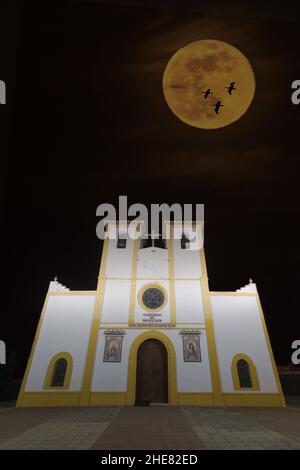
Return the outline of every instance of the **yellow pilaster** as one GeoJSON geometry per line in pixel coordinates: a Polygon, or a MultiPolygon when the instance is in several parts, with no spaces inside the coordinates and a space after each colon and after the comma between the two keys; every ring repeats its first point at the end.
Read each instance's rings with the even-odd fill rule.
{"type": "Polygon", "coordinates": [[[168,240],[168,247],[169,269],[169,278],[170,300],[170,321],[171,323],[176,325],[176,312],[175,291],[174,268],[174,242],[173,244],[174,236],[174,227],[170,226],[169,234],[170,236],[168,240]]]}
{"type": "Polygon", "coordinates": [[[136,239],[133,243],[132,269],[131,276],[130,297],[129,315],[128,319],[128,323],[130,324],[134,323],[135,304],[136,302],[136,290],[137,268],[137,260],[140,240],[136,239]]]}
{"type": "Polygon", "coordinates": [[[222,392],[221,385],[218,361],[215,336],[213,323],[212,310],[209,290],[205,255],[203,247],[200,251],[201,275],[200,282],[203,301],[203,305],[206,325],[207,328],[206,331],[208,351],[210,362],[211,377],[213,390],[214,402],[214,406],[224,406],[224,401],[222,392]]]}
{"type": "Polygon", "coordinates": [[[80,406],[88,406],[90,397],[92,376],[93,376],[94,364],[95,357],[101,316],[103,304],[106,282],[106,269],[109,245],[109,238],[107,237],[104,241],[97,288],[91,328],[89,341],[86,359],[83,379],[82,386],[82,390],[80,396],[80,406]]]}

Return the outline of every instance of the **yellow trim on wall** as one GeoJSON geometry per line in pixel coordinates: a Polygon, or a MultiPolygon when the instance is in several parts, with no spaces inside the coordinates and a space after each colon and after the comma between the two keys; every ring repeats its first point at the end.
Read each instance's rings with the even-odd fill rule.
{"type": "Polygon", "coordinates": [[[207,339],[207,344],[208,350],[210,371],[214,398],[214,406],[224,406],[224,402],[222,392],[217,353],[215,336],[213,323],[212,310],[209,290],[205,257],[204,248],[203,248],[198,251],[200,251],[201,277],[200,281],[202,296],[203,306],[207,329],[206,333],[207,339]]]}
{"type": "MultiPolygon", "coordinates": [[[[80,392],[73,392],[67,391],[61,392],[56,391],[52,392],[24,392],[22,399],[22,403],[17,406],[22,407],[45,407],[68,406],[79,406],[80,396],[80,392]]],[[[225,406],[232,407],[282,407],[280,396],[278,394],[258,393],[249,393],[224,393],[223,396],[225,406]]],[[[120,406],[131,405],[127,401],[127,392],[91,392],[90,397],[90,406],[120,406]]],[[[185,405],[214,406],[213,394],[205,393],[177,393],[177,404],[182,406],[185,405]]]]}
{"type": "Polygon", "coordinates": [[[174,235],[174,226],[170,225],[169,227],[169,231],[170,237],[169,237],[167,245],[168,249],[169,269],[169,278],[170,300],[170,323],[175,324],[176,324],[176,310],[175,291],[174,268],[174,245],[173,241],[174,235]]]}
{"type": "Polygon", "coordinates": [[[251,358],[247,355],[243,353],[239,353],[234,356],[232,360],[231,369],[232,378],[235,391],[236,390],[246,391],[249,390],[260,390],[260,386],[256,367],[254,363],[251,358]],[[251,387],[241,387],[237,367],[238,360],[242,360],[246,361],[249,367],[249,371],[252,385],[251,387]]]}
{"type": "Polygon", "coordinates": [[[44,318],[48,303],[49,297],[49,293],[47,293],[42,310],[34,339],[29,358],[27,364],[24,376],[22,382],[16,405],[16,407],[29,406],[24,404],[25,403],[25,399],[24,395],[27,382],[32,363],[37,344],[41,330],[44,318]]]}
{"type": "MultiPolygon", "coordinates": [[[[118,392],[108,391],[106,392],[91,392],[90,406],[121,406],[132,405],[127,402],[127,392],[118,392]]],[[[213,394],[209,393],[177,392],[177,405],[184,405],[189,406],[193,405],[198,406],[214,406],[213,394]]]]}
{"type": "Polygon", "coordinates": [[[126,396],[127,396],[126,392],[115,392],[110,391],[106,392],[91,392],[89,405],[92,406],[125,406],[126,404],[126,396]]]}
{"type": "Polygon", "coordinates": [[[229,292],[220,292],[222,291],[215,292],[211,291],[210,294],[212,296],[247,296],[256,296],[256,292],[235,292],[237,291],[229,292]]]}
{"type": "Polygon", "coordinates": [[[138,302],[141,308],[146,311],[153,313],[156,313],[164,309],[168,301],[168,295],[167,291],[162,285],[157,282],[155,283],[148,283],[144,285],[140,288],[137,296],[138,302]],[[148,308],[143,302],[143,295],[145,291],[150,288],[155,288],[161,291],[163,291],[162,292],[164,296],[164,300],[163,304],[159,307],[154,309],[148,308]]]}
{"type": "Polygon", "coordinates": [[[178,405],[177,388],[176,361],[176,356],[174,347],[170,339],[164,334],[159,331],[151,330],[138,335],[132,343],[129,354],[128,363],[128,377],[127,382],[126,405],[134,405],[135,401],[136,391],[137,356],[138,349],[141,344],[148,339],[156,339],[162,342],[166,348],[168,356],[168,402],[172,405],[178,405]]]}
{"type": "Polygon", "coordinates": [[[56,390],[52,392],[25,392],[22,396],[22,402],[17,406],[22,407],[46,407],[69,406],[79,406],[80,392],[74,392],[66,391],[60,392],[56,390]]]}
{"type": "Polygon", "coordinates": [[[257,393],[253,392],[253,393],[246,392],[244,393],[225,393],[223,394],[225,406],[232,407],[236,406],[241,407],[283,407],[281,399],[279,394],[265,393],[257,393]]]}
{"type": "MultiPolygon", "coordinates": [[[[189,326],[185,328],[184,326],[162,326],[161,323],[155,322],[151,322],[151,326],[145,326],[145,325],[141,323],[142,326],[132,326],[128,327],[121,324],[120,323],[119,327],[115,326],[110,327],[109,325],[105,326],[100,326],[99,329],[102,330],[112,330],[116,329],[129,330],[151,330],[151,332],[153,327],[154,327],[161,331],[168,330],[206,330],[206,326],[200,326],[197,324],[191,324],[196,326],[192,327],[189,326]]],[[[188,324],[176,324],[179,325],[190,325],[188,324]]],[[[169,321],[165,323],[169,324],[169,321]]],[[[103,325],[103,323],[100,324],[103,325]]]]}
{"type": "MultiPolygon", "coordinates": [[[[198,322],[200,323],[194,322],[177,322],[177,325],[194,325],[194,327],[198,329],[205,328],[205,323],[203,322],[198,322]],[[198,325],[203,325],[202,327],[198,325]]],[[[128,325],[128,323],[126,322],[101,322],[101,325],[128,325]]],[[[166,323],[171,323],[169,322],[163,322],[166,323]]],[[[131,329],[132,329],[132,327],[128,327],[131,329]]],[[[195,329],[190,327],[189,327],[191,329],[195,329]]],[[[166,328],[162,328],[160,329],[164,329],[166,328]]],[[[173,329],[176,328],[175,326],[173,329]]],[[[104,327],[107,328],[107,327],[108,326],[104,327]]],[[[144,329],[144,328],[145,327],[141,328],[144,329]]],[[[140,327],[139,329],[141,329],[140,327]]]]}
{"type": "Polygon", "coordinates": [[[47,370],[44,382],[43,389],[60,390],[65,390],[69,389],[73,368],[73,359],[71,355],[67,352],[61,352],[53,356],[50,361],[47,370]],[[59,359],[65,359],[67,362],[67,366],[66,373],[64,381],[63,386],[59,387],[55,387],[51,386],[52,378],[53,378],[54,370],[56,364],[59,359]]]}
{"type": "Polygon", "coordinates": [[[213,393],[190,392],[189,392],[179,392],[178,395],[178,405],[185,405],[206,406],[210,406],[208,407],[214,406],[214,398],[213,393]]]}
{"type": "Polygon", "coordinates": [[[135,313],[135,304],[136,290],[137,268],[137,258],[138,256],[140,239],[138,238],[138,239],[134,240],[133,250],[132,261],[131,279],[130,302],[129,311],[128,322],[129,324],[134,323],[135,313]]]}
{"type": "Polygon", "coordinates": [[[85,296],[89,296],[96,295],[96,291],[68,291],[66,292],[49,292],[49,296],[76,296],[80,295],[85,296]]]}
{"type": "Polygon", "coordinates": [[[269,337],[265,321],[265,319],[260,300],[258,293],[256,295],[256,299],[259,311],[266,343],[268,350],[272,366],[275,379],[277,385],[280,402],[280,407],[285,407],[286,403],[281,384],[279,376],[274,357],[269,337]]]}
{"type": "MultiPolygon", "coordinates": [[[[140,276],[136,279],[141,280],[157,281],[162,280],[170,280],[170,277],[168,276],[151,277],[151,276],[144,277],[140,277],[140,276]]],[[[194,277],[189,278],[187,277],[184,278],[180,277],[176,277],[176,281],[192,281],[199,280],[200,278],[200,276],[196,276],[194,277]]],[[[107,276],[107,280],[131,280],[131,277],[126,276],[122,277],[112,276],[107,276]]]]}
{"type": "Polygon", "coordinates": [[[89,341],[86,358],[80,398],[80,406],[88,406],[92,379],[93,374],[95,357],[99,332],[99,326],[101,318],[106,284],[106,269],[109,246],[109,239],[107,236],[104,240],[103,249],[101,260],[97,289],[94,308],[89,341]]]}

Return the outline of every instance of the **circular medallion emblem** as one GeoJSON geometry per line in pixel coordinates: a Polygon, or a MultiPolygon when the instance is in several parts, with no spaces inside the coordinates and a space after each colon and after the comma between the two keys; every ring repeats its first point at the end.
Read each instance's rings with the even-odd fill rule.
{"type": "Polygon", "coordinates": [[[165,299],[164,294],[160,289],[153,287],[149,287],[151,288],[146,289],[143,294],[142,296],[142,300],[145,306],[150,309],[156,309],[162,306],[164,302],[165,299]]]}

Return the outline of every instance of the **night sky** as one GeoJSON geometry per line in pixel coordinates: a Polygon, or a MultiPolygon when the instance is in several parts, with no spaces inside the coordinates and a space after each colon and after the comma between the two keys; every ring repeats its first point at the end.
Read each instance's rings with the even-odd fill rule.
{"type": "Polygon", "coordinates": [[[117,204],[119,195],[128,195],[128,203],[205,203],[205,243],[210,290],[235,290],[247,283],[250,276],[257,283],[277,364],[288,364],[291,354],[290,343],[300,337],[299,290],[299,135],[300,107],[291,103],[291,82],[300,78],[299,46],[300,40],[299,22],[262,15],[228,15],[181,9],[135,6],[61,1],[57,5],[39,6],[30,2],[23,6],[14,92],[14,102],[2,222],[2,294],[0,338],[17,349],[20,375],[25,365],[49,283],[55,277],[72,290],[92,290],[96,287],[102,244],[96,237],[96,207],[103,202],[117,204]],[[162,75],[167,62],[176,50],[192,41],[210,38],[225,41],[241,50],[251,62],[256,78],[256,94],[248,112],[237,122],[227,127],[209,131],[194,128],[183,123],[168,108],[162,93],[162,75]]]}

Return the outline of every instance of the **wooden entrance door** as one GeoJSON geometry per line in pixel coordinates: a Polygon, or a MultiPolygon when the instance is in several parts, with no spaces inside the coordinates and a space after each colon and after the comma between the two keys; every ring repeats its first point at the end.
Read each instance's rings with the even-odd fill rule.
{"type": "Polygon", "coordinates": [[[136,389],[136,405],[145,405],[151,403],[168,403],[168,376],[167,351],[163,343],[156,339],[150,339],[143,342],[140,346],[137,353],[137,366],[136,389]]]}

